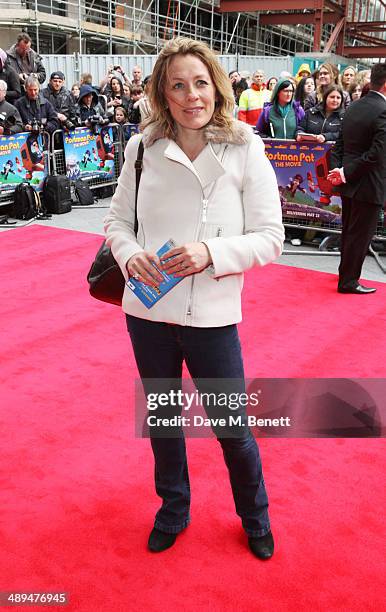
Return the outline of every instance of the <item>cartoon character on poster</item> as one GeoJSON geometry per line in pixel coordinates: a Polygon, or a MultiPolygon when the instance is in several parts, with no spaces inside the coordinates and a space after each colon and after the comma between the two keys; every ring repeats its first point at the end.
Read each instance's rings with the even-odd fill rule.
{"type": "Polygon", "coordinates": [[[100,168],[104,168],[107,160],[114,160],[114,147],[112,139],[108,128],[102,127],[99,133],[96,138],[96,144],[98,155],[100,160],[99,165],[100,168]]]}
{"type": "Polygon", "coordinates": [[[67,177],[74,181],[80,178],[81,171],[80,168],[80,164],[76,157],[76,156],[71,155],[67,157],[66,162],[66,173],[67,177]]]}
{"type": "Polygon", "coordinates": [[[114,178],[115,174],[114,163],[114,148],[112,128],[105,125],[94,132],[87,128],[78,128],[67,133],[64,139],[64,148],[66,163],[66,175],[73,180],[78,178],[85,179],[92,179],[97,178],[110,180],[114,178]]]}
{"type": "Polygon", "coordinates": [[[0,136],[0,189],[3,191],[13,191],[18,183],[28,182],[36,189],[40,192],[45,177],[48,171],[48,161],[44,150],[43,137],[42,135],[31,133],[20,133],[16,135],[4,136],[0,136]]]}
{"type": "Polygon", "coordinates": [[[20,152],[23,166],[26,170],[25,178],[29,181],[33,182],[32,180],[35,172],[43,172],[45,166],[43,149],[39,142],[39,136],[33,133],[28,136],[24,145],[20,148],[20,152]]]}
{"type": "Polygon", "coordinates": [[[86,169],[89,162],[91,162],[91,153],[89,149],[87,149],[83,155],[82,159],[80,163],[80,167],[86,169]]]}
{"type": "Polygon", "coordinates": [[[9,159],[4,165],[2,170],[1,171],[2,176],[3,174],[4,180],[4,181],[8,180],[8,177],[9,173],[15,174],[15,171],[11,168],[13,168],[13,164],[12,160],[9,159]]]}
{"type": "Polygon", "coordinates": [[[298,190],[299,190],[303,192],[304,193],[306,192],[305,188],[300,185],[304,181],[304,177],[300,174],[296,174],[294,177],[290,177],[289,182],[285,189],[285,191],[291,195],[293,198],[298,190]]]}

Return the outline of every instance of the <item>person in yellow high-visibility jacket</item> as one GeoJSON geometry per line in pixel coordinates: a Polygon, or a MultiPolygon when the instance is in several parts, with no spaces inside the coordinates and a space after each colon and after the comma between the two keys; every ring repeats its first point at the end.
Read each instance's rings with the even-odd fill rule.
{"type": "Polygon", "coordinates": [[[252,83],[250,88],[242,92],[239,101],[238,119],[247,123],[247,124],[255,126],[265,103],[270,101],[271,92],[267,90],[264,82],[265,78],[264,72],[261,70],[256,70],[252,77],[252,83]]]}

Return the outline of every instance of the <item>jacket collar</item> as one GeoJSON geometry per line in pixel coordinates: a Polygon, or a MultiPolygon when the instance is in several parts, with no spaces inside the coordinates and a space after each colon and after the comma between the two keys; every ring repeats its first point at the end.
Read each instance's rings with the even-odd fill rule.
{"type": "MultiPolygon", "coordinates": [[[[204,130],[205,139],[208,144],[193,162],[190,160],[174,140],[165,139],[165,147],[164,154],[167,158],[182,164],[195,174],[202,186],[204,188],[224,174],[225,170],[220,158],[225,149],[223,145],[231,144],[238,145],[248,144],[254,137],[252,127],[243,122],[235,120],[232,123],[232,129],[228,130],[209,124],[204,130]]],[[[143,143],[145,148],[152,146],[157,140],[164,139],[163,131],[157,123],[152,123],[145,128],[143,134],[143,143]]]]}
{"type": "Polygon", "coordinates": [[[367,95],[371,94],[375,94],[371,97],[377,97],[381,96],[386,102],[386,96],[380,92],[375,90],[369,90],[368,94],[367,95]]]}
{"type": "Polygon", "coordinates": [[[39,94],[36,100],[30,100],[26,94],[24,96],[26,103],[26,105],[29,109],[34,101],[37,107],[39,107],[45,104],[45,100],[43,95],[42,92],[39,92],[39,94]]]}
{"type": "Polygon", "coordinates": [[[202,186],[204,188],[219,178],[225,173],[225,169],[213,148],[212,144],[209,142],[193,162],[192,162],[174,140],[169,140],[163,155],[169,159],[183,165],[195,174],[202,186]]]}
{"type": "MultiPolygon", "coordinates": [[[[232,129],[229,131],[209,123],[204,130],[205,139],[208,143],[217,144],[230,144],[241,145],[246,144],[251,141],[254,135],[251,127],[245,123],[237,120],[232,121],[232,129]]],[[[158,140],[164,138],[164,134],[159,124],[155,122],[150,124],[144,129],[143,136],[143,142],[145,149],[151,146],[158,140]]]]}

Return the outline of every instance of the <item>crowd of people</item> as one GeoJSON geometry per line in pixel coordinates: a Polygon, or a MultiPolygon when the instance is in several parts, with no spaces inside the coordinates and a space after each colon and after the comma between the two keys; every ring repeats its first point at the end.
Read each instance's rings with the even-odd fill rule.
{"type": "Polygon", "coordinates": [[[110,123],[127,124],[138,124],[150,114],[146,91],[150,76],[144,77],[140,66],[133,67],[131,78],[126,74],[121,66],[109,66],[106,75],[99,84],[94,84],[92,75],[88,73],[82,74],[79,82],[68,87],[64,73],[58,70],[50,75],[47,86],[42,87],[47,77],[42,59],[31,47],[31,37],[26,33],[22,33],[17,36],[16,42],[9,50],[0,49],[0,135],[17,133],[23,131],[36,131],[42,129],[51,133],[59,129],[69,130],[79,126],[93,127],[110,123]]]}
{"type": "Polygon", "coordinates": [[[370,70],[357,71],[354,66],[348,66],[341,72],[332,63],[323,63],[313,73],[308,64],[302,64],[296,75],[292,76],[289,72],[283,71],[278,77],[274,76],[267,79],[263,71],[259,69],[251,75],[233,70],[229,74],[235,97],[235,116],[240,120],[252,125],[262,137],[302,140],[303,133],[315,135],[317,142],[335,141],[340,134],[344,112],[352,102],[369,92],[370,70]]]}
{"type": "MultiPolygon", "coordinates": [[[[47,86],[42,87],[47,75],[42,59],[31,47],[31,39],[27,33],[17,35],[16,43],[6,51],[0,48],[0,134],[10,134],[40,128],[50,132],[60,129],[68,130],[80,126],[92,127],[109,123],[126,124],[139,124],[150,116],[150,108],[146,90],[151,76],[144,77],[140,66],[135,66],[130,77],[120,65],[110,65],[100,84],[93,84],[92,74],[83,73],[78,83],[72,83],[69,89],[63,72],[57,70],[51,74],[47,86]]],[[[351,103],[367,93],[369,88],[370,70],[357,71],[354,66],[348,66],[340,73],[337,67],[329,63],[324,63],[312,72],[308,64],[302,64],[294,77],[285,71],[276,76],[266,77],[263,70],[257,69],[252,75],[234,70],[229,73],[235,100],[234,117],[254,127],[261,137],[294,139],[301,140],[303,134],[315,134],[317,142],[334,141],[339,136],[344,112],[351,103]]],[[[126,138],[132,133],[127,130],[126,138]]]]}

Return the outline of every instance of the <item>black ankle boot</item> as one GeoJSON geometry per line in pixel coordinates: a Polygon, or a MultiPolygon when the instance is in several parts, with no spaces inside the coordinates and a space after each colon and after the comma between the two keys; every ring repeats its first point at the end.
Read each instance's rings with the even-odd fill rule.
{"type": "Polygon", "coordinates": [[[270,530],[267,534],[261,537],[249,537],[248,539],[249,547],[253,554],[260,559],[266,560],[272,557],[274,550],[274,543],[273,536],[270,530]]]}
{"type": "Polygon", "coordinates": [[[161,531],[154,527],[150,534],[148,542],[148,547],[150,551],[155,552],[161,552],[169,548],[174,544],[178,534],[166,533],[161,531]]]}

